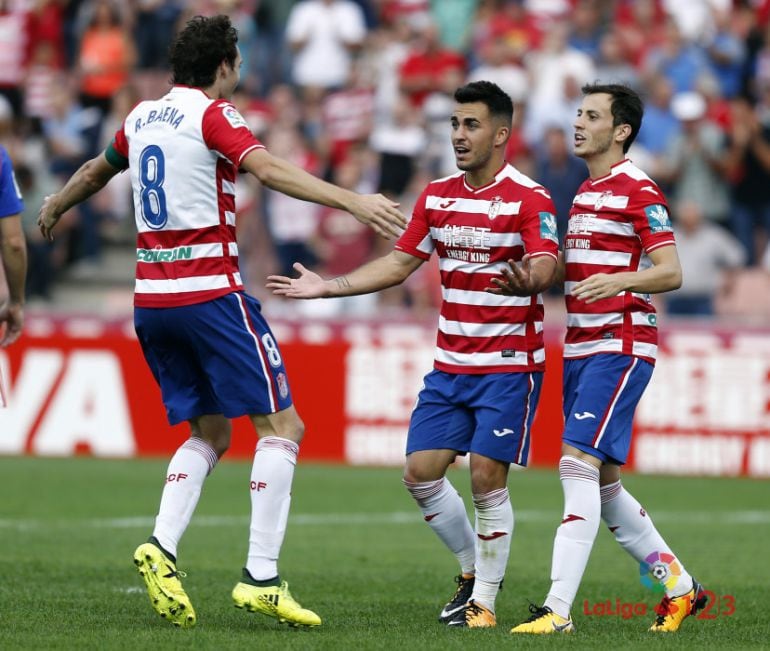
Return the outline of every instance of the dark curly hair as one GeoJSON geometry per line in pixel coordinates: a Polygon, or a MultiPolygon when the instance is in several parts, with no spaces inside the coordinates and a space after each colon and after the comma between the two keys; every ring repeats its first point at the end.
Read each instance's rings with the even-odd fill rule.
{"type": "Polygon", "coordinates": [[[212,17],[194,16],[179,33],[170,47],[169,56],[172,72],[172,83],[201,88],[211,86],[215,82],[217,69],[224,60],[231,68],[236,64],[238,31],[233,27],[227,15],[217,15],[212,17]]]}

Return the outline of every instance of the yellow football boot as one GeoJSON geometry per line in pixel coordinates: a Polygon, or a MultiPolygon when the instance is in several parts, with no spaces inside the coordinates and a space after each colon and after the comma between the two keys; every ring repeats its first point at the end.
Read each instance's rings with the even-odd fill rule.
{"type": "Polygon", "coordinates": [[[314,612],[303,608],[292,596],[289,591],[287,582],[283,581],[280,586],[272,586],[260,587],[241,582],[236,585],[232,593],[234,604],[237,608],[244,608],[250,612],[258,612],[277,619],[280,623],[286,623],[293,627],[301,626],[312,627],[321,625],[321,618],[314,612]]]}
{"type": "Polygon", "coordinates": [[[538,634],[565,633],[572,633],[575,629],[571,618],[566,619],[555,613],[547,606],[539,607],[531,603],[529,607],[531,615],[526,621],[512,628],[510,632],[515,634],[519,633],[538,634]]]}
{"type": "Polygon", "coordinates": [[[162,617],[178,627],[193,627],[196,622],[196,616],[189,598],[183,588],[179,577],[185,575],[177,570],[174,562],[157,546],[150,541],[139,546],[134,553],[134,562],[145,583],[152,606],[162,617]]]}
{"type": "Polygon", "coordinates": [[[456,612],[454,616],[446,622],[448,626],[453,627],[482,628],[491,628],[496,626],[496,618],[495,613],[471,599],[463,608],[456,612]]]}
{"type": "Polygon", "coordinates": [[[659,632],[673,632],[677,631],[686,617],[695,614],[704,607],[708,601],[708,596],[700,583],[693,579],[693,587],[689,592],[681,596],[672,598],[665,596],[655,609],[657,618],[649,630],[659,632]]]}

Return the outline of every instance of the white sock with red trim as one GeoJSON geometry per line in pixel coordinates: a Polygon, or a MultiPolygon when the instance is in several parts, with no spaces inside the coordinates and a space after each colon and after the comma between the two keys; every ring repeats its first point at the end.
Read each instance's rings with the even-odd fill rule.
{"type": "Polygon", "coordinates": [[[544,604],[554,612],[564,618],[568,618],[597,534],[601,515],[599,483],[599,469],[592,464],[572,456],[565,455],[560,458],[559,472],[565,498],[563,520],[557,530],[554,542],[551,576],[552,584],[544,604]]]}
{"type": "Polygon", "coordinates": [[[404,482],[405,486],[417,503],[425,521],[457,559],[463,574],[470,575],[475,574],[475,537],[462,498],[446,477],[428,482],[404,482]]]}
{"type": "Polygon", "coordinates": [[[299,448],[298,444],[287,439],[275,436],[267,436],[258,441],[251,474],[250,490],[251,498],[251,518],[248,554],[246,568],[253,579],[261,581],[275,578],[278,574],[277,563],[286,529],[291,499],[291,486],[299,448]]]}
{"type": "Polygon", "coordinates": [[[178,448],[169,463],[158,513],[152,535],[156,538],[164,550],[176,557],[178,544],[191,519],[198,502],[204,481],[218,462],[218,456],[212,447],[205,441],[199,438],[191,437],[178,448]]]}
{"type": "Polygon", "coordinates": [[[669,597],[680,596],[692,590],[692,578],[656,529],[650,517],[635,498],[618,481],[601,487],[601,516],[619,544],[639,563],[645,562],[652,567],[659,565],[664,577],[662,582],[669,597]]]}
{"type": "Polygon", "coordinates": [[[502,488],[485,494],[472,496],[476,514],[476,578],[471,599],[494,612],[496,598],[503,580],[509,556],[511,540],[514,527],[514,515],[507,488],[502,488]]]}

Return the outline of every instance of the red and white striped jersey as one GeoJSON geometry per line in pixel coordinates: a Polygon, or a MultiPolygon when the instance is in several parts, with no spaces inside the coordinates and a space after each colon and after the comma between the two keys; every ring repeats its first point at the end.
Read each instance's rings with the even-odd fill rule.
{"type": "Polygon", "coordinates": [[[563,356],[570,358],[583,357],[598,353],[617,353],[638,356],[654,364],[657,348],[657,316],[649,295],[625,291],[616,296],[590,303],[574,298],[571,291],[575,284],[597,273],[639,272],[653,265],[646,254],[661,247],[675,244],[666,201],[660,189],[646,174],[627,159],[615,164],[608,175],[595,179],[587,179],[580,187],[571,207],[564,249],[566,267],[565,292],[568,322],[563,356]]]}
{"type": "Polygon", "coordinates": [[[436,251],[439,261],[443,300],[440,312],[434,368],[451,373],[474,374],[501,372],[526,372],[544,369],[543,304],[541,295],[526,297],[499,296],[483,291],[507,264],[508,259],[519,261],[526,252],[532,257],[547,255],[556,258],[558,245],[554,205],[549,194],[544,188],[506,163],[489,185],[474,189],[467,184],[463,172],[429,183],[418,200],[407,228],[396,244],[395,249],[426,260],[436,251]]]}
{"type": "Polygon", "coordinates": [[[213,299],[231,292],[243,290],[238,264],[235,216],[235,177],[238,167],[247,153],[263,146],[251,133],[244,119],[229,101],[212,100],[199,89],[175,86],[168,94],[157,100],[141,102],[133,109],[117,132],[111,149],[127,161],[131,176],[137,232],[137,252],[135,305],[139,307],[162,307],[188,305],[213,299]]]}

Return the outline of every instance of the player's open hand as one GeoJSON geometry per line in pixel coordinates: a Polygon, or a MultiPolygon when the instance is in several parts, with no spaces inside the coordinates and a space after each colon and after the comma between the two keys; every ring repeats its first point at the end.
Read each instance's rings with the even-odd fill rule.
{"type": "Polygon", "coordinates": [[[52,233],[53,229],[58,222],[61,216],[55,209],[55,195],[49,195],[45,197],[37,218],[37,224],[44,238],[48,241],[53,241],[53,237],[52,233]]]}
{"type": "Polygon", "coordinates": [[[501,267],[502,278],[492,278],[491,281],[494,287],[485,288],[486,292],[499,295],[512,296],[529,296],[537,292],[533,288],[530,259],[526,253],[519,264],[512,259],[508,259],[508,267],[501,267]]]}
{"type": "Polygon", "coordinates": [[[301,274],[296,278],[292,278],[276,275],[270,275],[267,279],[266,287],[271,290],[273,294],[285,296],[289,298],[300,299],[318,298],[330,295],[326,281],[316,273],[309,270],[299,263],[294,263],[293,268],[301,274]]]}
{"type": "Polygon", "coordinates": [[[356,202],[350,209],[351,214],[360,222],[370,227],[377,233],[387,239],[398,237],[406,226],[407,222],[406,218],[398,209],[399,204],[380,194],[373,194],[369,195],[357,195],[356,202]]]}
{"type": "Polygon", "coordinates": [[[621,273],[613,274],[597,273],[575,284],[570,294],[577,299],[583,300],[587,303],[592,303],[605,298],[609,298],[617,295],[626,289],[624,275],[621,273]]]}

